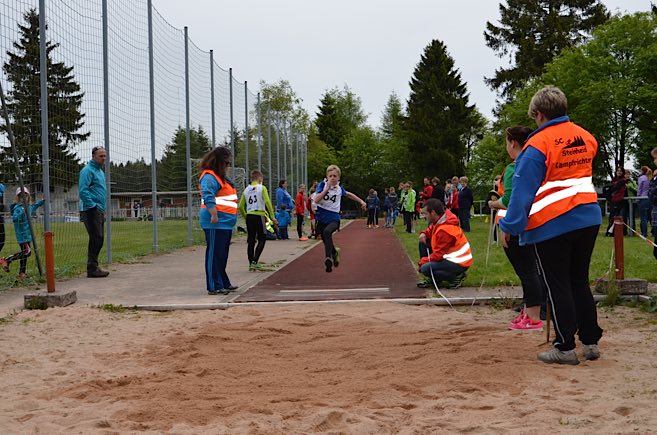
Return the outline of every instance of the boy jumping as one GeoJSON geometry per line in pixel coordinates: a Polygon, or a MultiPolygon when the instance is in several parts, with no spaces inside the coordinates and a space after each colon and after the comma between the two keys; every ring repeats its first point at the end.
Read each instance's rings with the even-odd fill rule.
{"type": "Polygon", "coordinates": [[[359,203],[362,209],[366,209],[366,203],[356,195],[345,190],[340,184],[341,171],[339,167],[335,165],[329,165],[326,171],[326,178],[319,184],[313,201],[317,206],[316,217],[316,225],[317,233],[322,236],[322,240],[324,244],[326,257],[325,262],[326,272],[332,272],[333,266],[338,267],[340,262],[340,249],[334,246],[332,238],[333,233],[339,229],[340,225],[340,219],[341,201],[344,196],[359,203]]]}

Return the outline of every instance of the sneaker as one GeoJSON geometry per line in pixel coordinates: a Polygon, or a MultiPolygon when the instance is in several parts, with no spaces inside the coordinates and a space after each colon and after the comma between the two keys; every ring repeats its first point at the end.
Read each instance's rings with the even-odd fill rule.
{"type": "Polygon", "coordinates": [[[339,267],[341,258],[340,257],[340,248],[336,247],[335,248],[335,252],[333,256],[333,263],[335,267],[339,267]]]}
{"type": "Polygon", "coordinates": [[[518,316],[511,320],[510,325],[514,325],[515,324],[520,323],[525,320],[526,316],[523,309],[522,308],[518,316]]]}
{"type": "Polygon", "coordinates": [[[0,266],[5,272],[9,273],[10,269],[9,270],[9,265],[8,261],[4,258],[0,258],[0,266]]]}
{"type": "Polygon", "coordinates": [[[555,347],[554,347],[549,350],[544,352],[539,352],[537,355],[538,360],[548,364],[562,364],[575,365],[580,364],[575,350],[562,351],[555,347]]]}
{"type": "Polygon", "coordinates": [[[209,290],[207,291],[208,295],[216,296],[217,295],[228,295],[229,293],[230,292],[224,289],[219,289],[221,290],[209,290]]]}
{"type": "Polygon", "coordinates": [[[259,269],[259,264],[256,262],[251,262],[249,265],[249,269],[248,269],[251,273],[251,271],[255,271],[259,269]]]}
{"type": "Polygon", "coordinates": [[[299,241],[307,241],[310,239],[307,237],[303,236],[299,238],[299,241]]]}
{"type": "Polygon", "coordinates": [[[87,277],[92,278],[103,278],[108,276],[109,275],[109,271],[104,271],[100,269],[95,269],[95,270],[87,272],[87,277]]]}
{"type": "Polygon", "coordinates": [[[515,330],[532,331],[543,331],[543,321],[536,319],[532,319],[527,316],[524,316],[524,319],[517,323],[509,325],[509,329],[515,330]]]}
{"type": "Polygon", "coordinates": [[[459,274],[451,280],[448,281],[447,286],[448,289],[457,289],[461,287],[464,280],[465,280],[466,276],[465,272],[459,274]]]}
{"type": "Polygon", "coordinates": [[[417,287],[420,288],[429,288],[433,287],[433,283],[430,278],[429,280],[428,278],[424,280],[417,283],[417,287]]]}
{"type": "Polygon", "coordinates": [[[231,285],[223,289],[227,292],[225,293],[235,292],[239,287],[234,285],[231,285]]]}
{"type": "Polygon", "coordinates": [[[328,273],[332,272],[333,262],[333,260],[329,257],[328,256],[325,260],[325,269],[327,273],[328,273]]]}
{"type": "Polygon", "coordinates": [[[379,228],[379,225],[375,225],[375,228],[379,228]]]}
{"type": "Polygon", "coordinates": [[[599,348],[597,344],[594,344],[590,345],[584,345],[582,346],[584,358],[587,360],[597,360],[600,356],[600,352],[599,348]]]}

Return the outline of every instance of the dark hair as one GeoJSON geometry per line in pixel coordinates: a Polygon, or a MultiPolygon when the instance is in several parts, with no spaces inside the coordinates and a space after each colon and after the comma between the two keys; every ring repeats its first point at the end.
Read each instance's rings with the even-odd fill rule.
{"type": "Polygon", "coordinates": [[[283,183],[284,184],[286,183],[286,179],[281,179],[279,182],[279,187],[283,187],[283,183]]]}
{"type": "Polygon", "coordinates": [[[92,149],[92,154],[91,152],[92,158],[98,150],[105,149],[103,146],[94,146],[92,149]]]}
{"type": "Polygon", "coordinates": [[[205,154],[202,158],[200,164],[201,169],[205,170],[206,169],[211,170],[221,177],[225,177],[227,167],[231,162],[231,151],[229,148],[220,146],[213,149],[205,154]]]}
{"type": "Polygon", "coordinates": [[[525,143],[528,137],[533,131],[531,128],[523,126],[518,125],[516,126],[510,127],[505,130],[506,139],[509,141],[515,141],[522,147],[525,143]]]}
{"type": "Polygon", "coordinates": [[[439,215],[443,214],[445,210],[445,206],[444,205],[440,200],[435,198],[431,198],[424,203],[424,206],[428,212],[434,211],[439,215]]]}
{"type": "Polygon", "coordinates": [[[256,169],[255,169],[251,171],[250,177],[251,181],[255,181],[263,177],[263,176],[262,172],[256,169]]]}
{"type": "Polygon", "coordinates": [[[435,175],[432,179],[432,183],[437,185],[441,184],[441,180],[437,177],[435,175]]]}

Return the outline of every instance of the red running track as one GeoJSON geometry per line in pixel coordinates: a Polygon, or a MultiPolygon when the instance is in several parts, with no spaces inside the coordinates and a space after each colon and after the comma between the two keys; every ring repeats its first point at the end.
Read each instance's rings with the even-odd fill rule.
{"type": "Polygon", "coordinates": [[[367,229],[363,220],[356,220],[334,235],[334,243],[341,248],[341,264],[330,273],[325,272],[324,261],[324,247],[321,242],[237,298],[234,302],[273,301],[307,301],[361,299],[414,298],[426,296],[427,290],[416,288],[417,274],[393,230],[382,228],[367,229]]]}

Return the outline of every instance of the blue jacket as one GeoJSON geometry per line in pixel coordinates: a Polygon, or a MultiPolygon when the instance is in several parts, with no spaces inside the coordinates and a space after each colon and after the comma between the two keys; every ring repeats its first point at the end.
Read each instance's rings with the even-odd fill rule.
{"type": "MultiPolygon", "coordinates": [[[[202,197],[207,208],[200,208],[200,225],[202,229],[211,229],[232,230],[236,223],[238,214],[232,214],[221,212],[217,212],[218,223],[212,224],[211,219],[211,215],[208,209],[216,207],[216,202],[215,197],[221,191],[221,187],[214,176],[210,174],[205,174],[200,181],[200,188],[202,197]]],[[[226,182],[233,186],[232,181],[226,178],[226,182]]]]}
{"type": "Polygon", "coordinates": [[[276,190],[276,206],[277,210],[281,210],[281,205],[285,205],[288,211],[293,209],[294,207],[293,201],[290,194],[282,187],[278,187],[276,190]]]}
{"type": "Polygon", "coordinates": [[[379,200],[378,196],[374,195],[370,196],[369,194],[365,201],[367,205],[368,210],[373,210],[379,208],[380,204],[380,200],[379,200]]]}
{"type": "Polygon", "coordinates": [[[276,214],[276,219],[278,222],[278,226],[281,227],[285,227],[289,226],[290,222],[290,215],[288,211],[289,210],[279,210],[276,214]]]}
{"type": "MultiPolygon", "coordinates": [[[[13,203],[10,207],[15,232],[17,241],[19,244],[28,242],[32,242],[32,237],[30,231],[28,221],[25,215],[24,207],[23,203],[13,203]]],[[[31,216],[35,213],[37,209],[43,205],[44,200],[40,200],[29,206],[29,215],[31,216]]]]}
{"type": "Polygon", "coordinates": [[[104,212],[106,207],[106,182],[104,173],[101,166],[93,160],[90,160],[86,166],[81,171],[79,177],[79,187],[80,211],[85,211],[97,207],[99,211],[104,212]]]}
{"type": "MultiPolygon", "coordinates": [[[[516,159],[516,165],[512,183],[513,187],[506,216],[501,219],[499,223],[501,229],[506,233],[519,236],[519,245],[533,244],[554,238],[563,234],[579,229],[601,224],[601,214],[599,205],[596,203],[580,205],[534,229],[526,231],[529,213],[537,191],[541,185],[546,175],[546,156],[529,144],[516,159]]],[[[569,117],[563,116],[552,120],[543,125],[529,136],[528,140],[539,131],[556,124],[569,121],[569,117]]]]}

